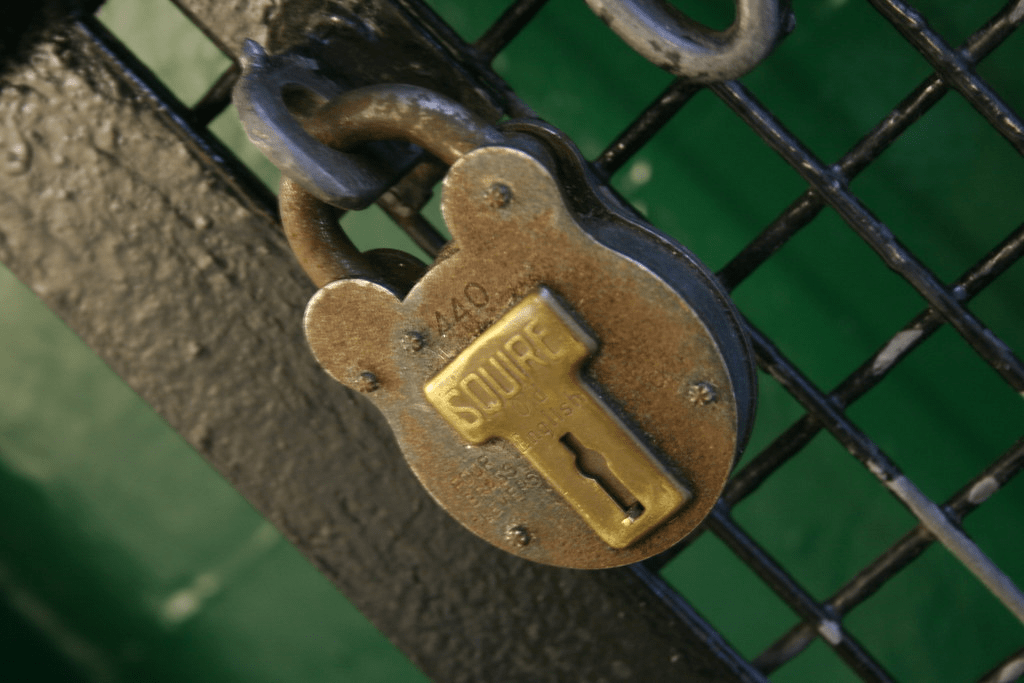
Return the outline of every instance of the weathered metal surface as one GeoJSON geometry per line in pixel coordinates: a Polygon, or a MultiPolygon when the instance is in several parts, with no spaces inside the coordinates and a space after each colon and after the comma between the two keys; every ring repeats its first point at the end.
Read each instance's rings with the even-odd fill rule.
{"type": "MultiPolygon", "coordinates": [[[[336,380],[367,393],[387,417],[414,472],[439,503],[468,528],[495,545],[537,562],[580,568],[602,568],[640,561],[673,545],[701,522],[721,492],[746,433],[753,395],[749,356],[725,359],[723,347],[742,355],[744,344],[728,302],[697,307],[715,295],[697,264],[679,257],[668,270],[687,274],[688,283],[679,289],[650,269],[662,250],[655,245],[617,251],[611,245],[645,232],[624,220],[606,221],[604,242],[589,235],[567,210],[560,184],[540,160],[520,150],[498,144],[503,138],[455,103],[417,87],[383,86],[346,92],[309,119],[309,131],[334,147],[362,139],[403,138],[413,140],[453,167],[446,178],[441,206],[454,240],[435,265],[417,280],[407,267],[398,279],[355,252],[331,221],[333,214],[286,178],[281,197],[282,221],[301,261],[318,284],[325,285],[310,304],[306,317],[307,337],[320,363],[336,380]],[[666,468],[694,495],[685,506],[676,505],[655,527],[647,528],[654,514],[637,524],[648,532],[614,544],[578,507],[576,498],[523,455],[553,439],[556,445],[568,428],[542,414],[546,399],[526,403],[524,410],[537,412],[531,425],[494,442],[468,442],[426,402],[424,387],[454,358],[537,287],[551,288],[593,332],[601,347],[586,371],[621,413],[633,433],[658,453],[651,465],[666,468]],[[404,350],[408,333],[414,332],[425,348],[412,355],[404,350]],[[525,529],[532,542],[508,544],[509,529],[525,529]],[[332,253],[338,255],[333,274],[328,262],[332,253]]],[[[552,394],[549,404],[562,414],[586,413],[582,406],[552,394]]],[[[544,397],[558,389],[531,377],[533,391],[544,397]]],[[[573,432],[585,442],[599,425],[592,421],[573,432]]]]}
{"type": "Polygon", "coordinates": [[[18,9],[6,12],[0,26],[0,71],[10,62],[19,59],[32,50],[36,41],[40,39],[41,34],[60,24],[70,22],[74,18],[94,13],[103,0],[39,0],[35,2],[22,4],[18,9]]]}
{"type": "Polygon", "coordinates": [[[294,178],[321,200],[342,209],[363,209],[372,204],[411,169],[419,153],[407,145],[378,143],[376,148],[362,154],[334,150],[319,143],[302,129],[298,119],[303,113],[287,106],[286,97],[297,94],[311,104],[321,104],[340,93],[339,85],[319,75],[315,59],[292,53],[269,55],[256,41],[246,40],[241,58],[242,70],[232,98],[248,136],[255,146],[289,177],[294,178]]]}
{"type": "Polygon", "coordinates": [[[380,1],[350,0],[282,0],[280,9],[272,13],[267,41],[252,36],[273,54],[296,49],[317,59],[324,75],[354,87],[385,82],[409,84],[432,88],[460,102],[493,123],[509,112],[520,117],[530,111],[507,86],[491,72],[465,60],[462,51],[468,47],[419,0],[380,1]]]}
{"type": "Polygon", "coordinates": [[[231,190],[170,127],[174,123],[94,45],[87,32],[77,28],[38,45],[28,62],[9,71],[0,94],[0,128],[5,154],[0,177],[0,257],[94,348],[429,675],[439,680],[664,680],[672,677],[695,681],[762,680],[707,625],[642,569],[581,574],[522,562],[473,538],[432,504],[406,468],[379,413],[327,378],[304,351],[299,331],[302,306],[312,290],[274,225],[255,207],[259,202],[231,190]]]}
{"type": "Polygon", "coordinates": [[[635,50],[656,65],[691,82],[702,83],[738,78],[758,65],[773,49],[787,21],[791,19],[787,6],[777,0],[736,0],[736,21],[725,31],[713,31],[692,20],[663,0],[586,0],[589,7],[617,34],[635,50]]]}
{"type": "MultiPolygon", "coordinates": [[[[369,396],[385,412],[414,471],[443,506],[473,531],[500,545],[509,527],[524,525],[536,541],[514,551],[535,561],[585,568],[614,566],[638,561],[675,543],[703,519],[721,491],[736,455],[738,418],[731,378],[709,329],[682,297],[635,261],[600,245],[576,226],[565,211],[557,185],[538,163],[526,155],[501,146],[471,152],[455,165],[446,180],[443,205],[457,249],[441,259],[402,301],[384,286],[364,280],[338,280],[326,286],[311,303],[307,316],[307,335],[320,363],[338,380],[350,384],[367,371],[379,378],[380,388],[369,396]],[[422,388],[430,378],[513,305],[541,283],[556,291],[601,340],[602,349],[589,368],[592,377],[691,487],[695,498],[669,523],[628,549],[614,550],[600,540],[555,492],[534,479],[511,443],[499,442],[468,448],[438,414],[423,405],[422,388]],[[718,400],[708,405],[694,402],[685,397],[690,384],[706,381],[718,388],[718,400]],[[494,208],[485,200],[488,187],[497,181],[509,185],[513,198],[506,208],[494,208]],[[402,336],[412,330],[426,337],[426,350],[412,355],[401,352],[402,336]],[[636,363],[639,355],[657,361],[636,363]]],[[[281,205],[284,222],[293,218],[288,204],[281,205]]]]}

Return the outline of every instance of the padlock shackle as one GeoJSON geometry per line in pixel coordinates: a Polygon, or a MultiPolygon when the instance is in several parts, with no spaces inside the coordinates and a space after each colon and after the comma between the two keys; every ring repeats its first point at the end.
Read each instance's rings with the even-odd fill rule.
{"type": "Polygon", "coordinates": [[[246,39],[240,56],[241,74],[233,90],[232,98],[248,138],[276,167],[328,203],[346,209],[360,209],[369,206],[410,169],[419,153],[410,146],[376,142],[371,154],[342,152],[327,147],[305,132],[300,122],[301,117],[289,103],[289,93],[301,92],[304,100],[324,103],[342,92],[340,85],[323,75],[314,58],[291,52],[270,55],[255,41],[246,39]]]}
{"type": "Polygon", "coordinates": [[[682,77],[693,83],[709,83],[738,78],[758,65],[774,48],[791,17],[788,0],[735,0],[735,22],[724,31],[714,31],[698,23],[664,0],[585,0],[590,9],[630,46],[649,61],[672,74],[682,77]]]}
{"type": "Polygon", "coordinates": [[[466,153],[478,147],[502,143],[506,139],[484,120],[455,101],[426,88],[401,84],[380,84],[349,91],[329,101],[302,125],[305,130],[324,144],[335,149],[343,149],[363,141],[400,140],[415,143],[449,166],[466,153]]]}
{"type": "MultiPolygon", "coordinates": [[[[481,118],[453,100],[425,88],[398,84],[380,84],[348,91],[332,99],[301,122],[307,133],[331,148],[342,150],[362,142],[385,140],[404,140],[420,146],[449,166],[474,148],[506,142],[505,137],[481,118]]],[[[279,195],[279,207],[286,236],[300,264],[317,288],[340,278],[356,278],[380,282],[388,278],[374,263],[357,249],[337,223],[343,212],[330,206],[287,177],[283,175],[279,195]]]]}

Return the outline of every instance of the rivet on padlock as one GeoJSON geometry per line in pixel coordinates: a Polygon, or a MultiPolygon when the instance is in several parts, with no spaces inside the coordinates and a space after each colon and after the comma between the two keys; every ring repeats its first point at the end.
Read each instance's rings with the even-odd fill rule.
{"type": "MultiPolygon", "coordinates": [[[[612,567],[638,561],[669,548],[697,526],[717,500],[750,428],[756,387],[748,347],[734,310],[712,275],[685,249],[604,205],[584,217],[571,213],[553,167],[568,159],[583,167],[576,151],[540,126],[522,123],[517,133],[501,134],[455,103],[422,88],[377,85],[337,97],[312,116],[307,130],[322,141],[340,148],[359,140],[400,138],[420,145],[451,166],[443,185],[442,210],[454,241],[430,268],[390,249],[360,254],[337,227],[335,213],[291,180],[282,180],[281,213],[289,240],[310,276],[320,287],[304,317],[307,337],[318,362],[336,379],[364,393],[385,414],[413,471],[434,498],[462,524],[497,547],[538,562],[578,568],[612,567]]],[[[578,172],[573,183],[587,184],[578,172]]]]}

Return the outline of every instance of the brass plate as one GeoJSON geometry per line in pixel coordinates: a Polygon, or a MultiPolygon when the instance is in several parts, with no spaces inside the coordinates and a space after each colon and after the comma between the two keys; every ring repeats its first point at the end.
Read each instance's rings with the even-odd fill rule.
{"type": "Polygon", "coordinates": [[[543,287],[529,295],[489,328],[423,388],[428,400],[466,441],[478,445],[498,437],[511,443],[609,546],[619,549],[630,546],[668,520],[692,497],[688,489],[670,475],[638,438],[579,377],[583,362],[597,350],[597,343],[559,303],[549,290],[543,287]]]}

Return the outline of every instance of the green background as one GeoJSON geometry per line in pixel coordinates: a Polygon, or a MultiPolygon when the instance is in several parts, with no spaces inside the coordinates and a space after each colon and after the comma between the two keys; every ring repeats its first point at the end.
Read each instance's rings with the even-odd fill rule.
{"type": "MultiPolygon", "coordinates": [[[[7,679],[21,681],[417,681],[423,677],[264,521],[22,286],[6,270],[0,273],[0,429],[0,647],[7,679]]],[[[945,282],[956,277],[1019,224],[1024,214],[1024,162],[955,92],[944,99],[852,184],[854,191],[945,282]]],[[[920,297],[893,273],[828,209],[735,291],[736,304],[821,388],[829,390],[925,307],[920,297]]],[[[711,93],[702,91],[612,182],[655,224],[691,248],[713,269],[720,268],[805,189],[799,178],[711,93]]],[[[927,75],[930,68],[866,2],[857,0],[795,0],[798,27],[765,63],[742,81],[824,162],[833,163],[927,75]]],[[[943,328],[848,413],[929,496],[944,501],[1024,433],[1021,400],[951,331],[943,328]]],[[[913,519],[837,442],[823,434],[736,510],[736,517],[815,597],[823,600],[914,525],[913,519]]],[[[846,626],[900,681],[973,681],[1024,643],[1024,630],[944,549],[934,547],[846,620],[846,626]]],[[[554,0],[494,64],[538,114],[567,131],[593,158],[672,80],[622,45],[578,0],[554,0]]],[[[753,658],[798,620],[718,539],[707,535],[667,567],[663,575],[745,655],[753,658]]],[[[229,62],[165,0],[110,0],[99,15],[187,104],[194,103],[229,62]]],[[[1019,523],[1024,513],[1024,483],[1015,480],[967,521],[967,530],[1019,585],[1024,579],[1019,523]]],[[[969,307],[1020,354],[1024,348],[1024,268],[1019,263],[969,307]]],[[[950,43],[957,44],[999,9],[1002,3],[922,0],[917,6],[950,43]]],[[[762,374],[760,408],[747,461],[803,413],[775,381],[762,374]]],[[[1016,35],[978,69],[1018,111],[1024,101],[1024,35],[1016,35]]],[[[779,681],[846,681],[855,679],[821,641],[771,677],[779,681]]],[[[478,36],[507,3],[433,0],[430,4],[469,40],[478,36]]],[[[277,174],[245,141],[232,109],[216,119],[212,129],[274,187],[277,174]]],[[[394,233],[375,209],[346,219],[363,247],[396,243],[394,233]]],[[[730,23],[731,2],[675,2],[713,27],[730,23]]]]}

